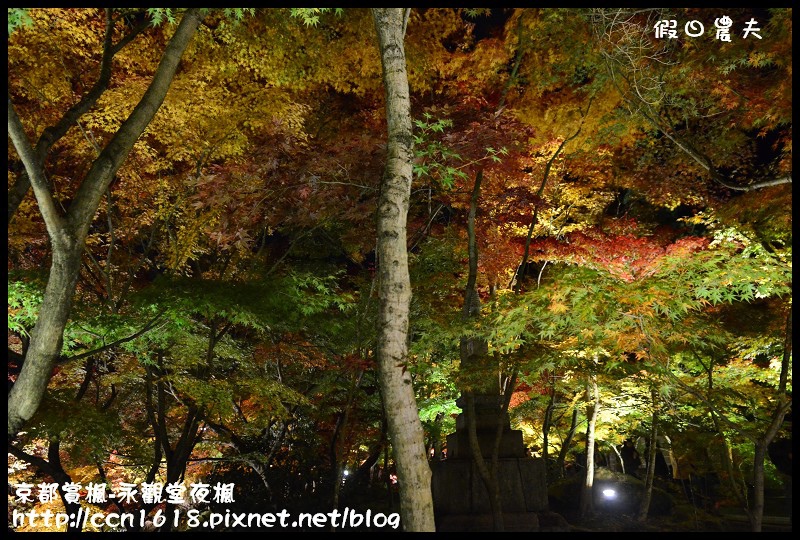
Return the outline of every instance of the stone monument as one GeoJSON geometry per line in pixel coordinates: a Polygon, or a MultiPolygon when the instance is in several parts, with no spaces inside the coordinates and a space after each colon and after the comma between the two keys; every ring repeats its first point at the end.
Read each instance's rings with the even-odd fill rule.
{"type": "MultiPolygon", "coordinates": [[[[484,364],[483,382],[472,386],[474,395],[476,431],[481,454],[487,468],[491,469],[491,458],[499,422],[502,426],[498,456],[497,480],[499,484],[505,531],[541,531],[539,516],[548,512],[547,486],[543,460],[528,457],[520,430],[512,430],[507,412],[502,411],[502,400],[496,375],[486,374],[486,343],[473,339],[466,339],[461,342],[462,369],[480,374],[479,363],[484,364]]],[[[466,413],[466,401],[462,387],[462,396],[455,402],[462,410],[456,420],[456,432],[447,436],[447,459],[432,461],[432,485],[437,531],[492,531],[494,526],[491,504],[486,486],[472,458],[466,413]]]]}
{"type": "MultiPolygon", "coordinates": [[[[489,493],[473,457],[467,418],[467,400],[471,399],[474,410],[479,457],[492,471],[492,456],[499,428],[499,448],[495,481],[498,481],[505,530],[530,532],[564,530],[570,530],[561,515],[549,513],[545,465],[543,460],[527,456],[521,431],[511,429],[508,415],[503,404],[498,377],[499,371],[489,357],[487,342],[479,337],[462,337],[460,344],[460,383],[461,396],[456,403],[462,410],[456,421],[456,432],[447,437],[447,459],[432,461],[432,487],[437,531],[494,531],[494,521],[489,493]]],[[[475,230],[475,218],[482,174],[479,170],[473,190],[468,221],[469,253],[469,270],[462,316],[463,320],[480,317],[481,306],[476,287],[478,257],[475,230]]]]}
{"type": "MultiPolygon", "coordinates": [[[[479,444],[487,467],[491,469],[491,457],[499,418],[503,425],[498,456],[497,480],[500,484],[501,502],[503,509],[503,519],[506,531],[540,531],[539,514],[548,512],[547,485],[543,460],[528,457],[522,438],[522,431],[511,429],[507,413],[501,413],[499,395],[477,395],[475,399],[475,420],[479,444]]],[[[494,521],[488,492],[472,458],[466,419],[464,397],[455,402],[463,409],[456,419],[456,432],[447,436],[447,460],[433,460],[431,467],[433,474],[433,501],[437,531],[490,531],[494,529],[494,521]]]]}

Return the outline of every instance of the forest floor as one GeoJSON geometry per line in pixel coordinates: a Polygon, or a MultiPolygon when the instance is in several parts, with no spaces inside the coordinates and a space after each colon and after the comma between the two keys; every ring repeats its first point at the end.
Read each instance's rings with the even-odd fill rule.
{"type": "MultiPolygon", "coordinates": [[[[648,518],[642,523],[637,518],[639,505],[644,493],[642,480],[600,468],[596,473],[594,511],[590,517],[580,517],[577,503],[580,499],[580,477],[570,477],[559,480],[550,485],[549,495],[550,509],[565,518],[572,532],[750,532],[750,524],[743,510],[730,502],[714,496],[709,497],[695,488],[694,495],[702,504],[693,505],[687,497],[686,486],[678,482],[658,479],[652,493],[648,518]],[[604,491],[612,492],[609,498],[604,497],[604,491]]],[[[762,523],[762,532],[791,532],[791,498],[787,499],[785,491],[772,489],[766,494],[764,515],[762,523]]]]}
{"type": "MultiPolygon", "coordinates": [[[[694,518],[687,519],[679,516],[651,516],[643,523],[638,521],[635,516],[623,514],[599,513],[587,518],[580,518],[576,516],[565,516],[570,525],[570,532],[750,532],[750,526],[745,515],[723,513],[718,515],[701,514],[694,518]]],[[[792,526],[788,517],[782,516],[765,516],[763,521],[762,532],[792,532],[792,526]]]]}

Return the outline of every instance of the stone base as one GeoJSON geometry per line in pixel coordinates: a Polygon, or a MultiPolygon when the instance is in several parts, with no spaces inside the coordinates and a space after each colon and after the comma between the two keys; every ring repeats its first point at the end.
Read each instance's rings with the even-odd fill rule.
{"type": "MultiPolygon", "coordinates": [[[[492,514],[459,514],[444,516],[437,522],[437,532],[489,532],[494,531],[494,523],[492,514]]],[[[539,532],[540,528],[538,516],[536,513],[509,513],[503,512],[504,532],[539,532]]]]}
{"type": "MultiPolygon", "coordinates": [[[[527,457],[521,430],[511,430],[508,414],[501,412],[498,394],[474,395],[476,433],[480,451],[487,466],[491,471],[491,458],[498,427],[502,427],[499,445],[497,472],[505,531],[533,532],[563,530],[563,523],[554,523],[549,509],[545,465],[543,459],[527,457]]],[[[432,489],[437,531],[494,531],[494,522],[488,491],[473,461],[469,441],[466,416],[463,411],[456,419],[456,432],[447,436],[447,460],[432,462],[432,489]]],[[[464,411],[465,404],[463,395],[456,403],[464,411]]]]}
{"type": "MultiPolygon", "coordinates": [[[[523,441],[523,435],[521,430],[508,430],[502,432],[498,454],[500,458],[524,458],[527,454],[523,441]]],[[[470,459],[472,454],[467,430],[459,430],[447,436],[447,459],[470,459]]],[[[477,431],[479,445],[482,455],[487,457],[492,455],[495,435],[495,429],[486,429],[477,431]]]]}
{"type": "MultiPolygon", "coordinates": [[[[491,522],[491,507],[487,491],[479,474],[471,460],[461,459],[449,459],[442,461],[433,461],[432,466],[432,488],[435,512],[437,519],[444,519],[450,516],[457,516],[486,514],[491,522]]],[[[498,478],[504,514],[523,514],[545,511],[549,509],[544,463],[540,458],[502,458],[498,460],[498,478]]],[[[491,462],[486,459],[487,467],[491,467],[491,462]]]]}
{"type": "MultiPolygon", "coordinates": [[[[507,413],[499,414],[497,402],[497,396],[476,396],[476,411],[475,418],[477,438],[482,455],[486,458],[491,456],[499,422],[502,426],[498,457],[503,458],[523,458],[527,456],[527,451],[523,441],[522,430],[511,430],[509,417],[507,413]]],[[[466,415],[462,412],[456,417],[456,432],[447,436],[447,459],[471,459],[472,453],[469,441],[466,415]]],[[[463,407],[464,403],[456,402],[463,407]]]]}

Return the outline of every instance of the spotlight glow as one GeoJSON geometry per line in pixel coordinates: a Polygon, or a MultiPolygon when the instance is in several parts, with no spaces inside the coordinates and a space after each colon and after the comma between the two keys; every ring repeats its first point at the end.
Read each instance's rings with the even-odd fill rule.
{"type": "Polygon", "coordinates": [[[617,495],[616,491],[614,489],[606,488],[607,489],[603,489],[602,493],[605,499],[615,499],[617,495]]]}

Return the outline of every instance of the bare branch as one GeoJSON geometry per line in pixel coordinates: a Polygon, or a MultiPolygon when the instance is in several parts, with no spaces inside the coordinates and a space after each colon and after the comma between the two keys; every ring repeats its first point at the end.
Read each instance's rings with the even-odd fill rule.
{"type": "MultiPolygon", "coordinates": [[[[669,57],[671,45],[670,40],[665,40],[658,46],[648,39],[648,33],[656,20],[671,18],[659,9],[634,11],[623,9],[596,8],[592,10],[592,21],[594,32],[600,44],[600,50],[612,83],[626,103],[630,113],[640,116],[710,174],[712,180],[729,189],[746,192],[777,185],[792,183],[791,175],[744,185],[735,185],[719,171],[708,156],[695,147],[675,130],[667,112],[662,107],[673,102],[666,90],[666,81],[661,77],[660,72],[653,69],[652,65],[665,66],[676,65],[669,57]],[[636,17],[643,13],[648,15],[643,19],[636,17]]],[[[710,111],[698,115],[703,118],[719,115],[721,111],[710,111]]]]}

